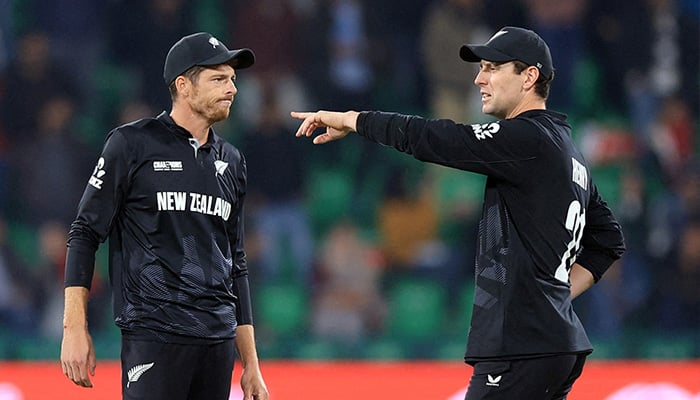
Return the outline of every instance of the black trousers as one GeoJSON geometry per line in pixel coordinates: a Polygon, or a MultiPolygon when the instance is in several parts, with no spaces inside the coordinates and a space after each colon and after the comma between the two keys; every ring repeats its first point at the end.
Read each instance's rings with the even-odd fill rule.
{"type": "Polygon", "coordinates": [[[506,361],[487,361],[475,363],[465,400],[565,400],[576,380],[581,374],[585,363],[586,355],[574,355],[560,355],[537,358],[506,361]]]}
{"type": "Polygon", "coordinates": [[[124,400],[229,400],[235,352],[234,340],[230,339],[218,344],[192,345],[162,343],[153,341],[131,340],[122,338],[121,360],[122,376],[122,395],[124,400]]]}

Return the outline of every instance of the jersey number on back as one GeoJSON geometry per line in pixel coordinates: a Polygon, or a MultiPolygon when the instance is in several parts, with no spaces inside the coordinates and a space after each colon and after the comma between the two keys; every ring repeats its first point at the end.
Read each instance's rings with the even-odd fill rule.
{"type": "Polygon", "coordinates": [[[572,240],[568,243],[567,248],[562,256],[560,264],[555,273],[555,278],[565,283],[569,283],[569,272],[576,259],[578,252],[585,225],[585,209],[582,209],[581,204],[576,199],[570,203],[567,214],[565,225],[566,229],[572,233],[572,240]]]}

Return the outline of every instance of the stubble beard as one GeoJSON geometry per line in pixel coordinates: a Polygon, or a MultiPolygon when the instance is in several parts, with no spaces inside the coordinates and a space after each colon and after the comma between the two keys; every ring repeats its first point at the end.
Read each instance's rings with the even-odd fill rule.
{"type": "Polygon", "coordinates": [[[212,114],[209,119],[212,123],[218,122],[228,118],[230,114],[230,108],[228,107],[224,107],[218,106],[220,107],[212,107],[212,114]]]}
{"type": "Polygon", "coordinates": [[[206,120],[207,120],[210,125],[228,118],[230,114],[230,108],[222,106],[218,100],[205,104],[196,105],[193,109],[196,113],[206,120]]]}

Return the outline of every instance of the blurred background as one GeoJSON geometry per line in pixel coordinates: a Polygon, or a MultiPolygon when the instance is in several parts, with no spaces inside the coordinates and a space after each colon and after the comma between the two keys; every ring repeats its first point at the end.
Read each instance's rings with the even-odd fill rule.
{"type": "MultiPolygon", "coordinates": [[[[293,137],[297,124],[288,116],[289,110],[385,110],[472,123],[482,121],[475,66],[460,61],[457,50],[464,42],[482,42],[503,25],[521,25],[535,30],[549,43],[557,72],[547,107],[568,113],[574,133],[592,167],[593,179],[624,228],[628,250],[597,285],[574,303],[596,347],[593,357],[601,359],[700,358],[700,165],[699,161],[700,3],[696,0],[639,0],[634,3],[604,0],[198,0],[0,0],[0,360],[57,359],[62,329],[62,296],[66,233],[108,131],[120,124],[169,110],[170,99],[162,77],[162,64],[169,47],[184,34],[209,30],[230,48],[251,47],[258,57],[254,68],[238,71],[238,92],[230,119],[216,126],[216,131],[242,149],[248,160],[247,250],[253,293],[259,353],[266,359],[462,359],[473,297],[473,264],[484,177],[421,163],[407,156],[353,137],[321,147],[293,137]]],[[[100,247],[88,318],[99,358],[116,359],[119,355],[119,334],[112,321],[106,247],[100,247]]]]}

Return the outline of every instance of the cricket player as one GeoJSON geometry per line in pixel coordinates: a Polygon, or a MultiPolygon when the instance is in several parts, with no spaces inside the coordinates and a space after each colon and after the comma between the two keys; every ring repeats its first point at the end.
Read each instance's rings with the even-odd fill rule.
{"type": "Polygon", "coordinates": [[[268,392],[262,376],[256,351],[248,277],[243,240],[243,207],[246,191],[246,163],[242,154],[213,131],[212,124],[227,118],[237,91],[235,84],[237,71],[254,65],[254,53],[248,49],[231,50],[210,34],[202,32],[184,37],[172,46],[166,57],[163,76],[172,98],[172,111],[120,126],[110,132],[79,205],[77,216],[70,229],[66,264],[64,333],[61,349],[61,363],[64,374],[78,386],[92,387],[90,376],[95,374],[95,354],[86,318],[88,298],[98,244],[109,238],[109,268],[113,297],[114,319],[122,334],[122,393],[124,399],[173,400],[227,400],[229,396],[235,352],[239,354],[242,365],[241,386],[247,400],[267,400],[268,392]]]}
{"type": "Polygon", "coordinates": [[[474,369],[465,400],[565,400],[593,348],[572,306],[572,300],[600,279],[609,267],[625,250],[620,227],[594,184],[588,164],[574,143],[566,116],[546,109],[546,100],[555,73],[548,45],[533,31],[518,27],[503,27],[484,44],[461,46],[460,57],[467,62],[479,62],[480,68],[474,82],[480,91],[483,112],[499,119],[485,124],[462,124],[449,120],[429,120],[416,116],[377,112],[292,112],[293,117],[302,120],[296,136],[311,136],[318,127],[326,127],[325,132],[315,137],[312,143],[321,144],[340,139],[352,131],[369,140],[392,147],[419,160],[486,175],[487,179],[478,237],[478,253],[475,268],[475,300],[465,359],[474,369]]]}

